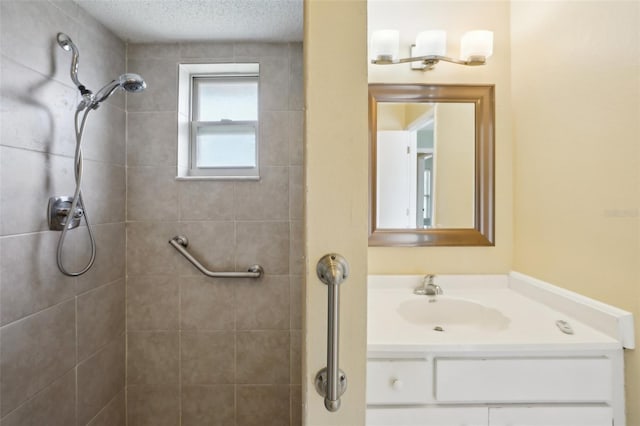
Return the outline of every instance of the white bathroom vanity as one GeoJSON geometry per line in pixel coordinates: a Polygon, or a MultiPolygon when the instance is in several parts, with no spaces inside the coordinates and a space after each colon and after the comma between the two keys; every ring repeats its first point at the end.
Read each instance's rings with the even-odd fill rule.
{"type": "Polygon", "coordinates": [[[635,346],[632,314],[518,273],[507,275],[441,275],[434,279],[444,294],[434,296],[416,295],[413,290],[421,285],[423,277],[415,275],[391,276],[369,276],[368,317],[367,426],[625,426],[624,375],[623,350],[635,346]]]}

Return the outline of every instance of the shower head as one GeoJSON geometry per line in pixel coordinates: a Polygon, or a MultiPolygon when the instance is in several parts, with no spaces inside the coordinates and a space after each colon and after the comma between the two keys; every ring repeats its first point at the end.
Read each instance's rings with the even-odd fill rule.
{"type": "Polygon", "coordinates": [[[57,41],[60,47],[66,51],[70,51],[73,55],[71,64],[70,75],[73,82],[78,88],[83,96],[92,93],[78,80],[77,73],[78,75],[79,52],[76,46],[68,35],[61,32],[57,34],[57,41]]]}
{"type": "Polygon", "coordinates": [[[102,102],[112,95],[116,90],[120,88],[128,92],[134,93],[143,91],[147,87],[145,81],[139,74],[128,73],[120,76],[106,85],[97,92],[95,96],[95,100],[94,104],[96,108],[100,102],[102,102]]]}

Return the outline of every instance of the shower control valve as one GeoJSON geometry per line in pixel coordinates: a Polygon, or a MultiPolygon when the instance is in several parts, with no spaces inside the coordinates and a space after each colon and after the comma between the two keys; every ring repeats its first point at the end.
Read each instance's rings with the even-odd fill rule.
{"type": "MultiPolygon", "coordinates": [[[[68,217],[70,212],[73,199],[72,197],[64,196],[52,197],[49,199],[48,210],[48,221],[49,229],[52,230],[62,231],[67,224],[68,217]]],[[[79,201],[71,218],[71,222],[67,229],[72,229],[77,227],[80,225],[80,221],[84,214],[84,211],[82,206],[79,201]]]]}

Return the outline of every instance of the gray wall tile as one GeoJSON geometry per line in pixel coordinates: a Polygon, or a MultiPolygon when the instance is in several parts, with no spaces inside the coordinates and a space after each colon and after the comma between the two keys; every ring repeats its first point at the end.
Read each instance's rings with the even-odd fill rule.
{"type": "Polygon", "coordinates": [[[183,384],[222,384],[235,383],[235,333],[223,331],[221,332],[183,332],[181,336],[181,375],[183,384]]]}
{"type": "MultiPolygon", "coordinates": [[[[177,115],[175,111],[154,113],[140,112],[129,112],[127,116],[128,122],[127,149],[127,163],[128,167],[137,166],[177,166],[177,148],[176,144],[177,132],[177,115]]],[[[175,169],[173,173],[175,178],[175,169]]]]}
{"type": "Polygon", "coordinates": [[[237,330],[282,329],[289,329],[289,290],[290,284],[288,275],[268,275],[259,280],[248,280],[243,283],[238,283],[236,290],[236,296],[237,330]]]}
{"type": "Polygon", "coordinates": [[[233,220],[235,217],[234,202],[236,182],[228,181],[183,181],[178,183],[180,198],[180,220],[233,220]]]}
{"type": "Polygon", "coordinates": [[[290,405],[290,391],[288,385],[273,386],[250,386],[246,385],[237,387],[237,403],[238,409],[236,423],[237,426],[278,426],[289,425],[290,421],[289,417],[290,405]]]}
{"type": "Polygon", "coordinates": [[[180,284],[181,300],[181,329],[186,330],[235,330],[235,286],[239,284],[237,281],[231,282],[227,279],[213,279],[202,276],[183,277],[180,284]]]}
{"type": "Polygon", "coordinates": [[[266,274],[280,275],[289,273],[289,222],[237,222],[237,241],[236,245],[238,265],[248,265],[257,263],[263,266],[266,274]]]}
{"type": "Polygon", "coordinates": [[[125,391],[121,390],[86,426],[126,426],[126,412],[125,391]]]}
{"type": "Polygon", "coordinates": [[[127,219],[133,221],[176,221],[178,217],[178,191],[174,167],[129,167],[127,175],[127,192],[136,195],[128,197],[127,208],[127,219]]]}
{"type": "Polygon", "coordinates": [[[77,374],[78,398],[78,424],[85,425],[99,413],[117,394],[121,393],[125,383],[125,345],[124,334],[122,334],[90,358],[78,365],[77,374]]]}
{"type": "Polygon", "coordinates": [[[238,332],[236,337],[237,357],[237,383],[248,384],[289,384],[290,378],[289,358],[290,354],[289,331],[252,331],[250,332],[238,332]]]}
{"type": "Polygon", "coordinates": [[[128,64],[128,71],[142,75],[148,85],[143,93],[134,94],[127,96],[127,110],[131,112],[148,111],[177,111],[177,61],[169,59],[129,59],[128,64]]]}
{"type": "Polygon", "coordinates": [[[178,330],[179,322],[179,279],[175,277],[162,275],[149,275],[147,276],[129,276],[127,282],[127,329],[131,331],[160,330],[178,330]]]}
{"type": "MultiPolygon", "coordinates": [[[[124,277],[125,273],[125,223],[112,223],[110,224],[101,224],[93,226],[93,231],[96,243],[96,258],[93,267],[86,273],[77,278],[77,293],[80,294],[98,286],[115,281],[124,277]]],[[[86,264],[87,255],[89,248],[85,237],[84,242],[75,244],[76,257],[83,260],[81,267],[86,264]]],[[[85,229],[80,232],[84,233],[85,229]]]]}
{"type": "Polygon", "coordinates": [[[179,253],[168,244],[169,240],[179,234],[178,223],[172,222],[132,222],[127,224],[127,248],[126,252],[127,266],[127,274],[133,275],[154,274],[177,274],[181,272],[188,271],[191,266],[179,253]]]}
{"type": "Polygon", "coordinates": [[[127,426],[175,426],[179,425],[180,419],[180,394],[178,384],[174,385],[128,385],[127,390],[127,426]]]}
{"type": "Polygon", "coordinates": [[[0,238],[0,250],[3,254],[0,258],[0,318],[3,325],[31,314],[73,297],[75,280],[60,273],[56,264],[56,252],[59,234],[52,232],[29,234],[0,238]],[[24,259],[40,259],[36,268],[32,262],[24,259]]]}
{"type": "Polygon", "coordinates": [[[124,332],[125,326],[125,293],[124,280],[121,279],[113,283],[105,285],[79,296],[77,300],[77,318],[78,360],[81,361],[89,356],[124,332]]]}
{"type": "Polygon", "coordinates": [[[231,60],[234,56],[234,44],[226,42],[218,42],[214,43],[206,42],[199,43],[199,42],[180,43],[180,57],[186,60],[193,59],[197,59],[201,60],[206,59],[223,61],[221,60],[231,60]]]}
{"type": "Polygon", "coordinates": [[[68,426],[76,424],[76,375],[75,370],[70,370],[69,372],[38,393],[28,401],[2,419],[1,426],[37,426],[41,425],[54,426],[68,426]]]}
{"type": "Polygon", "coordinates": [[[0,386],[0,396],[2,400],[2,415],[6,414],[50,383],[67,372],[74,367],[76,362],[75,325],[75,301],[71,300],[60,304],[24,319],[3,327],[0,336],[0,375],[2,379],[0,386]]]}
{"type": "Polygon", "coordinates": [[[235,425],[235,386],[231,385],[183,385],[182,390],[182,426],[226,426],[235,425]]]}
{"type": "Polygon", "coordinates": [[[177,332],[128,332],[127,337],[127,377],[128,385],[133,384],[177,384],[179,375],[178,371],[179,365],[179,336],[177,332]]]}
{"type": "Polygon", "coordinates": [[[236,187],[235,202],[236,220],[288,220],[289,216],[289,179],[287,167],[262,167],[260,171],[261,175],[261,179],[257,181],[238,182],[236,187]]]}

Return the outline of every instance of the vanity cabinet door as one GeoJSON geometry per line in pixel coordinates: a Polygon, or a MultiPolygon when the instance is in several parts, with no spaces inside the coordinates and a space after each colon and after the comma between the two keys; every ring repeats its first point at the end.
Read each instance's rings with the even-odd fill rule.
{"type": "Polygon", "coordinates": [[[368,407],[366,414],[366,426],[488,426],[488,413],[486,407],[424,407],[418,408],[396,407],[382,408],[368,407]]]}
{"type": "Polygon", "coordinates": [[[537,406],[531,406],[527,407],[497,407],[489,409],[489,426],[612,426],[613,422],[613,415],[611,407],[605,406],[557,406],[553,407],[537,406]]]}

